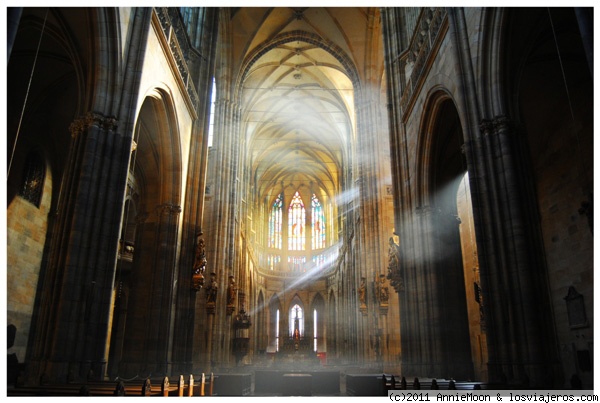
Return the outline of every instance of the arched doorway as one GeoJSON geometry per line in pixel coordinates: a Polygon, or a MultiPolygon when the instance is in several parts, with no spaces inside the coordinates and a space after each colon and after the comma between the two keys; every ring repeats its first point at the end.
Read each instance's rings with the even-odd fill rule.
{"type": "MultiPolygon", "coordinates": [[[[130,273],[122,273],[122,278],[129,278],[129,282],[121,286],[127,288],[129,297],[126,312],[121,308],[120,315],[126,314],[123,348],[119,368],[119,376],[124,377],[167,374],[170,352],[169,348],[171,307],[174,296],[173,287],[168,286],[174,274],[178,227],[178,217],[180,213],[181,161],[178,129],[172,103],[169,96],[163,90],[154,90],[143,102],[135,130],[135,149],[131,158],[129,182],[135,185],[127,188],[131,193],[128,197],[138,197],[134,229],[128,226],[128,222],[123,223],[130,233],[135,233],[130,273]]],[[[131,208],[126,210],[123,219],[130,221],[131,208]]],[[[120,265],[124,272],[126,265],[120,265]]]]}
{"type": "Polygon", "coordinates": [[[461,221],[458,208],[459,187],[466,174],[466,162],[462,152],[463,134],[458,110],[447,92],[439,90],[430,95],[425,111],[418,147],[419,172],[417,178],[419,203],[415,217],[416,238],[412,240],[415,254],[414,265],[405,266],[404,288],[401,292],[401,317],[403,372],[420,376],[443,377],[452,377],[456,379],[474,379],[468,305],[476,302],[468,300],[465,283],[472,281],[466,276],[461,241],[461,221]]]}
{"type": "Polygon", "coordinates": [[[431,134],[430,186],[428,196],[429,204],[434,210],[434,218],[432,222],[433,260],[436,273],[439,277],[436,281],[442,334],[441,344],[445,370],[454,377],[461,379],[473,379],[473,373],[465,281],[465,276],[460,229],[462,224],[458,212],[457,198],[460,184],[466,173],[466,161],[462,152],[463,136],[458,112],[453,102],[448,98],[441,96],[438,101],[431,134]]]}

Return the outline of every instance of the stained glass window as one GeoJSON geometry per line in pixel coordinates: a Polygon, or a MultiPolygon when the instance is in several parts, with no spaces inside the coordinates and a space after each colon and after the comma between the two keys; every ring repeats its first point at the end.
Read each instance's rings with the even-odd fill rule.
{"type": "Polygon", "coordinates": [[[312,258],[313,263],[315,267],[317,267],[321,269],[324,268],[326,261],[326,255],[324,254],[320,254],[318,255],[314,255],[312,258]]]}
{"type": "Polygon", "coordinates": [[[297,272],[304,272],[306,269],[306,257],[304,256],[289,256],[288,259],[288,266],[290,271],[297,272]]]}
{"type": "Polygon", "coordinates": [[[326,238],[325,223],[323,208],[315,194],[313,194],[311,199],[312,217],[312,249],[320,249],[325,247],[326,238]]]}
{"type": "Polygon", "coordinates": [[[294,337],[303,337],[304,333],[304,324],[303,309],[297,303],[289,310],[289,320],[290,334],[294,337]],[[296,329],[299,331],[296,334],[296,329]]]}
{"type": "Polygon", "coordinates": [[[277,255],[268,255],[267,260],[268,258],[268,262],[267,262],[269,270],[273,271],[274,270],[279,270],[279,264],[281,260],[281,256],[277,255]]]}
{"type": "Polygon", "coordinates": [[[44,163],[40,155],[35,152],[31,152],[28,156],[24,166],[23,177],[23,181],[19,193],[21,196],[32,204],[39,208],[43,190],[45,175],[45,168],[44,163]]]}
{"type": "Polygon", "coordinates": [[[282,195],[280,194],[273,203],[270,215],[269,222],[268,247],[271,248],[282,249],[282,206],[283,204],[282,195]]]}
{"type": "Polygon", "coordinates": [[[288,212],[288,250],[305,250],[305,237],[304,233],[305,219],[305,208],[300,195],[297,190],[291,201],[288,212]]]}
{"type": "Polygon", "coordinates": [[[214,134],[214,118],[215,114],[216,94],[216,82],[214,76],[212,80],[211,99],[211,105],[209,121],[208,143],[208,147],[212,147],[213,140],[214,134]]]}

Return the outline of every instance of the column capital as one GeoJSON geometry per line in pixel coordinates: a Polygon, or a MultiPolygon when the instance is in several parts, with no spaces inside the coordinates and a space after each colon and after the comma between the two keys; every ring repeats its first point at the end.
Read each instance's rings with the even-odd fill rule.
{"type": "Polygon", "coordinates": [[[99,113],[90,111],[83,115],[73,121],[69,127],[72,137],[77,137],[78,135],[92,126],[96,126],[102,129],[107,130],[115,130],[118,126],[118,120],[113,116],[105,116],[99,113]]]}
{"type": "Polygon", "coordinates": [[[170,203],[166,203],[157,206],[156,209],[159,214],[165,213],[168,214],[177,214],[181,213],[182,209],[181,206],[175,205],[170,203]]]}
{"type": "Polygon", "coordinates": [[[508,124],[510,121],[510,119],[505,115],[498,115],[492,119],[495,125],[504,124],[508,124]]]}
{"type": "Polygon", "coordinates": [[[505,115],[499,115],[491,119],[482,119],[479,126],[482,134],[486,135],[495,134],[501,131],[505,131],[511,128],[512,124],[512,120],[505,115]]]}
{"type": "Polygon", "coordinates": [[[494,125],[493,126],[493,121],[489,119],[482,119],[479,124],[480,130],[482,134],[487,136],[488,135],[492,132],[494,125]]]}
{"type": "Polygon", "coordinates": [[[499,115],[494,118],[492,122],[494,129],[498,131],[503,130],[507,130],[511,127],[511,123],[512,121],[505,115],[499,115]]]}

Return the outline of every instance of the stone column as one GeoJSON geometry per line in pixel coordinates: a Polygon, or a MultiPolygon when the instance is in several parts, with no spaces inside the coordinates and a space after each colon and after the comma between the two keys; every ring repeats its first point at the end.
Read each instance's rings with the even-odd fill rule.
{"type": "MultiPolygon", "coordinates": [[[[226,94],[217,103],[215,130],[215,152],[212,156],[214,160],[209,161],[209,173],[215,180],[215,195],[211,202],[212,209],[207,211],[206,240],[207,247],[208,265],[217,275],[220,289],[227,289],[228,274],[234,272],[238,254],[239,228],[236,220],[237,210],[236,203],[238,195],[240,155],[237,129],[239,117],[239,111],[236,104],[228,100],[226,94]]],[[[221,363],[230,361],[231,351],[230,344],[232,331],[231,326],[231,318],[219,312],[227,307],[222,293],[216,306],[214,343],[212,352],[214,360],[221,363]]]]}
{"type": "Polygon", "coordinates": [[[197,38],[197,50],[202,56],[197,59],[196,64],[190,63],[190,75],[198,87],[198,119],[194,122],[190,139],[186,188],[181,232],[180,255],[178,273],[176,303],[173,337],[173,374],[195,372],[194,363],[200,363],[194,334],[196,329],[203,326],[203,309],[196,306],[197,299],[201,299],[202,291],[196,291],[192,283],[196,248],[204,229],[203,220],[207,184],[208,144],[209,119],[211,107],[211,97],[214,72],[217,35],[217,8],[199,10],[197,15],[202,19],[197,26],[201,26],[202,32],[201,38],[197,38]],[[195,75],[193,66],[197,66],[195,75]]]}
{"type": "Polygon", "coordinates": [[[42,285],[40,309],[37,316],[38,320],[32,330],[38,343],[32,348],[32,357],[29,375],[35,378],[46,372],[51,381],[61,381],[91,378],[98,379],[104,375],[107,357],[107,342],[119,233],[122,204],[118,202],[123,199],[131,139],[117,134],[118,121],[114,118],[91,112],[73,122],[71,129],[73,140],[62,184],[55,225],[48,255],[47,266],[39,279],[42,285]]]}
{"type": "Polygon", "coordinates": [[[382,224],[378,218],[381,210],[381,199],[380,184],[378,178],[379,168],[377,159],[378,151],[377,126],[365,123],[377,121],[376,103],[369,98],[375,96],[370,92],[364,93],[358,92],[357,131],[357,136],[359,140],[357,160],[359,161],[358,167],[360,203],[359,207],[360,215],[360,229],[362,236],[357,237],[360,241],[358,247],[360,248],[359,259],[360,265],[356,270],[366,279],[367,287],[366,306],[360,305],[360,311],[364,315],[359,333],[363,340],[363,359],[373,362],[377,359],[373,341],[377,336],[379,327],[378,320],[378,306],[373,290],[373,285],[377,278],[382,263],[381,256],[382,224]]]}
{"type": "Polygon", "coordinates": [[[170,372],[171,352],[169,348],[173,334],[172,321],[175,285],[177,276],[177,271],[175,265],[176,261],[179,217],[181,212],[181,207],[167,202],[157,207],[157,212],[159,219],[157,228],[156,245],[154,258],[155,264],[153,272],[153,291],[151,303],[149,336],[157,351],[156,364],[153,375],[167,376],[170,372]]]}
{"type": "Polygon", "coordinates": [[[168,285],[175,284],[176,271],[175,262],[180,207],[169,203],[157,206],[149,212],[141,213],[137,218],[136,245],[130,284],[130,293],[124,342],[123,355],[120,365],[119,375],[124,378],[136,376],[165,375],[169,372],[171,338],[173,329],[171,323],[174,299],[174,288],[168,285]]]}
{"type": "Polygon", "coordinates": [[[140,82],[142,61],[144,57],[152,12],[151,8],[135,8],[131,15],[131,39],[127,44],[127,53],[131,56],[124,62],[122,74],[117,74],[116,65],[111,63],[119,45],[109,32],[114,25],[103,18],[112,15],[110,11],[94,13],[99,20],[90,23],[96,28],[89,52],[98,62],[94,77],[89,76],[81,77],[87,86],[82,89],[81,105],[93,105],[88,112],[75,120],[70,128],[73,138],[61,181],[56,218],[45,261],[40,273],[39,302],[30,336],[36,342],[31,348],[31,360],[27,370],[29,379],[37,383],[40,376],[45,375],[52,381],[62,382],[68,379],[102,379],[106,365],[117,252],[132,140],[134,112],[140,82]]]}
{"type": "Polygon", "coordinates": [[[481,158],[486,161],[489,174],[486,178],[490,192],[489,198],[490,222],[483,223],[492,235],[486,246],[488,264],[481,268],[482,291],[486,302],[484,306],[488,333],[490,381],[501,380],[516,384],[547,385],[552,379],[552,363],[556,360],[553,344],[553,329],[548,323],[544,323],[544,308],[549,302],[545,292],[544,275],[535,264],[535,247],[532,243],[528,221],[524,214],[525,202],[517,168],[516,137],[517,133],[511,121],[505,116],[498,116],[492,119],[483,120],[481,125],[483,148],[481,158]]]}

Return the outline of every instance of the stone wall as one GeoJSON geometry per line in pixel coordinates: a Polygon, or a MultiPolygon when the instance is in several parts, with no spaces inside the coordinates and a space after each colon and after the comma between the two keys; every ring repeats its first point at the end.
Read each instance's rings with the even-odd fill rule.
{"type": "Polygon", "coordinates": [[[7,210],[7,289],[12,291],[7,295],[7,324],[16,326],[16,334],[14,347],[8,349],[9,354],[15,353],[19,362],[24,362],[37,288],[46,237],[51,202],[52,186],[52,176],[49,169],[46,169],[46,177],[44,183],[44,189],[39,208],[17,195],[10,203],[7,210]]]}

